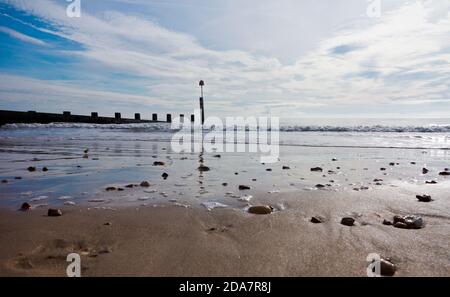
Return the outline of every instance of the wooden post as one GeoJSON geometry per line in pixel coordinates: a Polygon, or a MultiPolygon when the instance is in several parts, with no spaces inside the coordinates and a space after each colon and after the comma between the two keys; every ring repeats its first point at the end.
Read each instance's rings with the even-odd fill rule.
{"type": "Polygon", "coordinates": [[[184,114],[180,114],[180,123],[184,123],[184,114]]]}
{"type": "Polygon", "coordinates": [[[115,119],[121,119],[121,113],[117,112],[115,114],[115,119]]]}
{"type": "Polygon", "coordinates": [[[195,122],[195,115],[193,114],[191,114],[191,122],[195,122]]]}
{"type": "Polygon", "coordinates": [[[165,120],[169,123],[173,122],[172,121],[171,116],[171,114],[167,114],[167,120],[165,120]]]}
{"type": "Polygon", "coordinates": [[[135,120],[141,120],[141,118],[140,113],[135,113],[135,120]]]}
{"type": "Polygon", "coordinates": [[[96,112],[91,112],[91,118],[96,118],[94,119],[98,118],[98,113],[96,112]]]}
{"type": "Polygon", "coordinates": [[[71,116],[71,112],[69,111],[63,111],[63,116],[66,117],[70,117],[71,116]]]}
{"type": "Polygon", "coordinates": [[[157,121],[157,115],[158,114],[154,113],[152,115],[152,121],[157,121]]]}
{"type": "Polygon", "coordinates": [[[199,85],[201,89],[200,103],[201,115],[201,123],[203,126],[205,118],[204,117],[204,106],[203,91],[203,87],[205,84],[203,80],[200,80],[199,85]]]}

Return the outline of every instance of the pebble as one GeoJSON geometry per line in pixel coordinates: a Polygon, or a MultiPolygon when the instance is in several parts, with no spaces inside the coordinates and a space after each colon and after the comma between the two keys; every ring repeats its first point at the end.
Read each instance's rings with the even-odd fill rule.
{"type": "Polygon", "coordinates": [[[383,225],[392,225],[394,224],[390,221],[385,219],[383,221],[383,225]]]}
{"type": "Polygon", "coordinates": [[[48,170],[48,168],[47,167],[43,167],[42,171],[45,172],[49,171],[48,170]]]}
{"type": "Polygon", "coordinates": [[[431,181],[427,181],[424,183],[429,184],[437,184],[437,182],[433,180],[431,181]]]}
{"type": "Polygon", "coordinates": [[[430,171],[426,168],[422,168],[422,173],[424,174],[426,174],[430,171]]]}
{"type": "Polygon", "coordinates": [[[321,223],[325,220],[321,217],[319,216],[313,216],[310,221],[311,222],[316,224],[321,223]]]}
{"type": "Polygon", "coordinates": [[[272,213],[273,209],[271,206],[265,205],[261,205],[263,206],[252,206],[248,208],[248,212],[254,214],[268,214],[272,213]]]}
{"type": "Polygon", "coordinates": [[[249,190],[252,188],[250,186],[244,185],[239,185],[239,190],[249,190]]]}
{"type": "Polygon", "coordinates": [[[316,167],[309,169],[314,172],[321,172],[324,170],[320,167],[316,167]]]}
{"type": "Polygon", "coordinates": [[[147,181],[142,181],[140,184],[141,187],[150,187],[150,183],[147,181]]]}
{"type": "Polygon", "coordinates": [[[164,166],[165,164],[165,162],[161,161],[154,161],[153,164],[153,166],[164,166]]]}
{"type": "Polygon", "coordinates": [[[116,187],[114,187],[110,186],[112,187],[108,187],[104,190],[109,191],[115,191],[116,189],[116,187]]]}
{"type": "Polygon", "coordinates": [[[228,186],[228,183],[224,182],[223,184],[222,182],[222,186],[228,186]]]}
{"type": "Polygon", "coordinates": [[[198,167],[198,171],[202,172],[209,171],[210,171],[210,168],[207,166],[202,165],[198,167]]]}
{"type": "Polygon", "coordinates": [[[272,171],[272,169],[271,168],[267,168],[266,171],[272,171]]]}
{"type": "Polygon", "coordinates": [[[36,167],[32,166],[31,166],[26,169],[30,172],[35,172],[36,171],[36,167]]]}
{"type": "Polygon", "coordinates": [[[52,217],[61,216],[62,216],[62,211],[59,209],[50,209],[52,208],[48,209],[48,211],[47,215],[52,217]]]}
{"type": "Polygon", "coordinates": [[[353,218],[349,217],[344,217],[343,219],[342,217],[341,224],[348,226],[353,226],[355,221],[353,218]]]}
{"type": "Polygon", "coordinates": [[[16,180],[20,180],[23,178],[21,176],[17,176],[13,178],[16,180]]]}
{"type": "Polygon", "coordinates": [[[318,188],[323,188],[326,186],[322,184],[316,184],[315,187],[318,188]]]}
{"type": "Polygon", "coordinates": [[[31,205],[27,202],[24,202],[21,206],[20,210],[25,211],[29,210],[31,209],[31,205]]]}
{"type": "Polygon", "coordinates": [[[444,172],[440,172],[439,175],[442,176],[450,176],[450,171],[442,171],[444,172]]]}
{"type": "Polygon", "coordinates": [[[288,166],[282,166],[282,169],[284,170],[288,170],[291,168],[288,166]]]}
{"type": "Polygon", "coordinates": [[[419,229],[423,227],[423,219],[419,216],[410,215],[404,216],[400,216],[396,215],[393,219],[394,219],[394,227],[398,228],[409,229],[419,229]]]}
{"type": "Polygon", "coordinates": [[[416,195],[416,198],[421,202],[431,202],[432,200],[430,195],[425,195],[426,194],[422,195],[416,195]]]}
{"type": "Polygon", "coordinates": [[[161,176],[162,176],[165,181],[167,179],[169,175],[168,174],[164,172],[161,176]]]}
{"type": "Polygon", "coordinates": [[[380,259],[380,274],[383,276],[392,276],[395,274],[396,270],[396,266],[392,263],[389,261],[385,259],[380,259]]]}

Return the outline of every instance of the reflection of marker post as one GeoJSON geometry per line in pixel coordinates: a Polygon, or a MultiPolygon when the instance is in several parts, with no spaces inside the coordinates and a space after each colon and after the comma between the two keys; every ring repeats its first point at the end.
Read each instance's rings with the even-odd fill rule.
{"type": "Polygon", "coordinates": [[[203,95],[203,91],[204,81],[202,80],[200,80],[199,85],[201,88],[200,106],[201,112],[201,122],[203,126],[204,123],[204,106],[203,95]]]}

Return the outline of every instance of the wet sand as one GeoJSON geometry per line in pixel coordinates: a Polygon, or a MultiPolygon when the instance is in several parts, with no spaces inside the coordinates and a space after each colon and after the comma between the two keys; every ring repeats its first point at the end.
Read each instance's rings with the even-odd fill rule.
{"type": "Polygon", "coordinates": [[[46,217],[46,208],[40,208],[25,212],[2,209],[0,215],[0,276],[65,276],[67,254],[74,252],[81,254],[82,276],[366,276],[366,258],[370,252],[389,258],[398,267],[395,276],[450,276],[450,257],[449,244],[450,226],[449,199],[446,194],[439,191],[433,194],[434,202],[420,203],[408,192],[385,188],[381,190],[354,192],[340,192],[322,191],[272,194],[269,199],[267,193],[255,194],[254,203],[281,201],[286,208],[268,215],[252,215],[240,209],[223,208],[210,211],[200,207],[179,207],[167,204],[156,207],[132,207],[115,210],[89,209],[83,206],[62,208],[64,213],[62,217],[46,217]],[[416,230],[401,229],[381,224],[384,218],[390,219],[397,214],[419,214],[425,221],[424,228],[416,230]],[[350,227],[339,223],[343,216],[355,217],[355,225],[350,227]],[[311,216],[321,215],[325,220],[320,224],[310,223],[311,216]]]}

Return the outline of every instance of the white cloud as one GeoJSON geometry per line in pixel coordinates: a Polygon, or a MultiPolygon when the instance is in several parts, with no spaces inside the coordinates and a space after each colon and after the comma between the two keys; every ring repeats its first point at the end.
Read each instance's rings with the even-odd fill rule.
{"type": "Polygon", "coordinates": [[[12,37],[24,42],[36,45],[43,46],[48,46],[46,45],[48,44],[43,41],[38,39],[21,33],[9,28],[2,26],[0,26],[0,32],[6,33],[12,37]]]}

